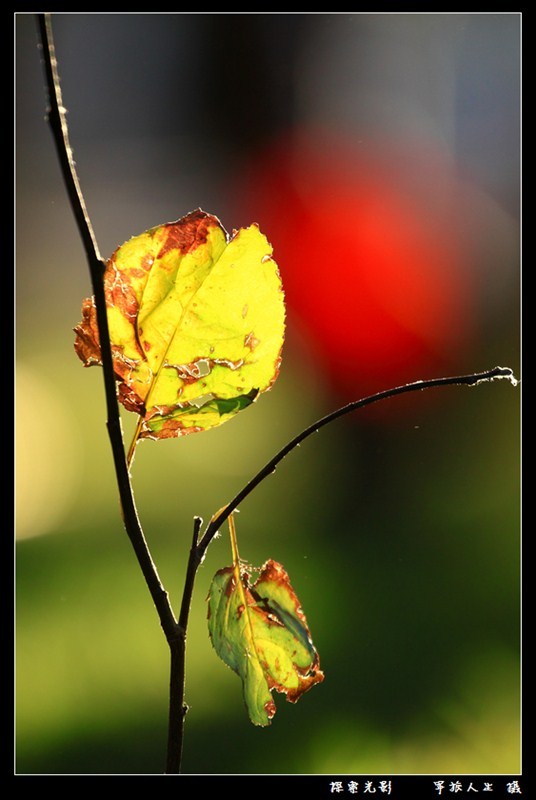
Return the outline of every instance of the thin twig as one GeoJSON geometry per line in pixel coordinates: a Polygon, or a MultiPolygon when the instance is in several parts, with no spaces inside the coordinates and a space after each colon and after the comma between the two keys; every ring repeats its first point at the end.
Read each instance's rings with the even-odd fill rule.
{"type": "Polygon", "coordinates": [[[43,53],[46,82],[50,105],[48,119],[52,132],[66,188],[72,209],[89,263],[92,280],[97,276],[103,275],[104,266],[83,196],[76,171],[69,139],[66,111],[63,103],[52,32],[50,14],[38,14],[38,20],[39,30],[43,53]]]}
{"type": "Polygon", "coordinates": [[[193,536],[186,576],[184,589],[179,619],[179,626],[182,631],[186,632],[188,625],[189,614],[196,572],[201,562],[199,544],[199,534],[203,520],[199,517],[195,517],[194,521],[193,536]]]}
{"type": "Polygon", "coordinates": [[[103,281],[104,264],[101,258],[78,179],[69,140],[65,109],[63,104],[50,18],[50,14],[39,14],[38,18],[50,106],[48,118],[52,131],[67,191],[87,257],[95,300],[99,333],[107,409],[107,425],[112,449],[125,528],[133,546],[165,632],[171,635],[175,633],[176,623],[167,594],[161,583],[140,524],[135,504],[129,472],[127,467],[111,349],[103,281]]]}
{"type": "Polygon", "coordinates": [[[419,381],[392,388],[350,403],[328,414],[302,431],[289,442],[253,477],[233,499],[210,520],[199,544],[199,548],[201,559],[221,526],[245,498],[267,477],[275,471],[277,466],[289,453],[310,436],[328,424],[343,416],[356,410],[383,400],[407,393],[452,385],[474,385],[478,383],[499,378],[505,378],[516,384],[511,368],[496,367],[488,371],[467,375],[419,381]]]}
{"type": "Polygon", "coordinates": [[[184,725],[188,708],[185,702],[185,669],[186,637],[190,608],[197,571],[201,561],[198,545],[198,538],[203,519],[197,516],[194,520],[193,535],[187,568],[176,640],[170,643],[172,664],[170,690],[167,761],[166,772],[171,775],[180,772],[184,735],[184,725]]]}
{"type": "MultiPolygon", "coordinates": [[[[124,524],[155,606],[172,653],[171,680],[172,685],[181,668],[176,656],[181,650],[176,643],[181,636],[168,596],[161,582],[155,565],[152,559],[137,513],[126,457],[116,387],[108,324],[103,278],[104,268],[78,179],[69,140],[65,109],[63,104],[49,14],[39,14],[38,19],[50,107],[48,116],[72,210],[75,217],[87,257],[95,301],[99,334],[107,410],[107,427],[112,449],[124,524]]],[[[184,672],[184,654],[182,654],[182,669],[184,672]]]]}

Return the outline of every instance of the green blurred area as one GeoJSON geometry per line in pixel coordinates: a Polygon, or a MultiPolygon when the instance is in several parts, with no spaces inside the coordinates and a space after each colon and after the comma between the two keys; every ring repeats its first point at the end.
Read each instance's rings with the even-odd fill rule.
{"type": "MultiPolygon", "coordinates": [[[[472,389],[453,389],[449,398],[426,409],[420,396],[404,421],[387,429],[342,422],[300,447],[244,505],[237,520],[241,554],[257,566],[270,556],[284,563],[303,604],[327,678],[293,707],[280,701],[270,730],[252,729],[243,706],[239,679],[215,657],[207,636],[205,599],[213,572],[231,561],[226,532],[213,544],[199,573],[188,641],[186,772],[380,772],[516,772],[519,767],[519,532],[517,470],[516,391],[506,383],[472,389]]],[[[58,395],[82,392],[94,409],[85,428],[79,420],[79,485],[60,524],[44,536],[22,540],[17,547],[17,761],[19,773],[161,772],[166,736],[167,651],[155,613],[121,525],[103,423],[99,420],[100,372],[79,370],[65,385],[56,380],[58,395]]],[[[277,389],[234,422],[207,436],[140,446],[134,469],[140,514],[164,582],[178,607],[193,514],[208,516],[244,483],[256,459],[259,466],[291,431],[315,416],[299,402],[292,361],[288,359],[277,389]]],[[[52,443],[34,473],[51,470],[60,485],[66,465],[52,443]]]]}
{"type": "MultiPolygon", "coordinates": [[[[282,562],[302,603],[327,678],[293,706],[276,696],[277,713],[269,729],[252,728],[242,703],[240,680],[216,658],[208,639],[205,600],[212,575],[232,559],[226,530],[213,542],[198,575],[188,638],[187,671],[188,714],[183,768],[186,773],[514,774],[520,770],[520,574],[519,389],[503,381],[471,388],[453,388],[389,401],[380,415],[366,412],[338,421],[294,451],[242,506],[236,522],[241,556],[257,566],[270,557],[282,562]]],[[[168,673],[167,646],[121,521],[105,422],[101,370],[84,370],[74,354],[72,332],[89,286],[83,254],[64,194],[42,108],[42,81],[29,18],[19,20],[19,125],[17,359],[16,736],[17,774],[161,774],[165,761],[168,673]]],[[[160,575],[178,610],[194,514],[209,520],[290,437],[341,402],[330,390],[298,328],[291,324],[281,375],[273,390],[231,422],[202,436],[139,445],[133,469],[138,509],[160,575]]],[[[125,152],[125,143],[83,142],[77,150],[104,253],[134,233],[212,199],[215,167],[202,158],[207,175],[196,196],[187,178],[185,187],[143,182],[145,165],[132,177],[133,156],[148,146],[144,139],[139,150],[125,152]],[[121,153],[129,179],[106,182],[116,153],[121,153]]],[[[518,368],[517,272],[511,273],[489,304],[480,346],[470,354],[475,371],[501,364],[518,368]]],[[[124,416],[127,442],[134,423],[124,416]]],[[[76,102],[67,103],[76,119],[76,102]]]]}

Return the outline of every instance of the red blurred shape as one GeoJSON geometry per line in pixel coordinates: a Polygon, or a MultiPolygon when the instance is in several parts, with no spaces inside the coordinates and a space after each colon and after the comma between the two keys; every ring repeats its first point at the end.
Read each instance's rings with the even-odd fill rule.
{"type": "Polygon", "coordinates": [[[409,381],[439,375],[454,366],[472,337],[474,312],[472,280],[469,255],[463,240],[464,220],[460,218],[461,185],[450,162],[442,154],[415,144],[404,149],[385,144],[355,143],[307,132],[287,137],[257,155],[250,167],[241,201],[248,221],[257,221],[274,246],[274,255],[280,266],[287,299],[290,327],[298,317],[333,388],[349,399],[409,381]]]}

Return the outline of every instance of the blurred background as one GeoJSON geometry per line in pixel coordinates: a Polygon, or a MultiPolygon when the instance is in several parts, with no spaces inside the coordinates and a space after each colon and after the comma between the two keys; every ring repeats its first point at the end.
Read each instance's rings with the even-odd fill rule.
{"type": "MultiPolygon", "coordinates": [[[[230,423],[203,435],[140,445],[133,470],[139,513],[163,581],[178,609],[194,514],[208,519],[294,434],[328,411],[372,392],[414,380],[510,365],[519,376],[520,15],[516,14],[355,14],[343,13],[53,14],[56,47],[75,160],[101,251],[106,256],[129,237],[200,207],[217,215],[228,230],[257,221],[274,246],[288,302],[287,337],[281,374],[272,391],[230,423]]],[[[188,639],[185,773],[330,773],[511,773],[520,770],[520,651],[519,390],[505,382],[410,395],[340,420],[303,445],[242,505],[237,525],[241,555],[257,567],[269,556],[283,563],[303,604],[327,679],[293,707],[276,695],[277,713],[269,729],[253,729],[242,704],[240,679],[218,660],[207,637],[205,600],[213,573],[231,561],[227,530],[213,543],[198,576],[188,639]]],[[[69,207],[45,116],[46,101],[34,16],[16,15],[16,333],[17,337],[16,768],[19,774],[160,774],[165,767],[168,649],[121,523],[106,427],[101,372],[83,369],[72,348],[82,300],[91,293],[85,257],[69,207]]],[[[124,417],[127,441],[135,420],[124,417]]]]}

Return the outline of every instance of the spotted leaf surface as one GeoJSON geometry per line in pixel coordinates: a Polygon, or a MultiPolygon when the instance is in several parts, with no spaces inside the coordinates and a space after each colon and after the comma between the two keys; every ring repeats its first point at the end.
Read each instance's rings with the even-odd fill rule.
{"type": "Polygon", "coordinates": [[[285,570],[279,563],[269,559],[263,566],[256,582],[250,586],[248,573],[244,567],[236,565],[219,570],[213,579],[208,598],[208,621],[210,637],[218,656],[242,678],[244,698],[251,722],[260,726],[268,726],[276,710],[271,690],[285,694],[288,701],[295,702],[310,688],[324,679],[317,652],[312,641],[305,616],[285,570]]]}
{"type": "MultiPolygon", "coordinates": [[[[138,438],[168,438],[205,430],[219,425],[256,400],[259,394],[271,388],[278,374],[284,335],[285,315],[283,290],[277,265],[272,258],[272,247],[255,223],[229,236],[217,218],[201,210],[196,210],[179,220],[156,227],[134,237],[117,249],[107,263],[104,280],[114,367],[120,400],[128,410],[138,413],[143,419],[138,438]]],[[[88,297],[82,305],[83,320],[76,328],[75,349],[85,366],[101,364],[100,348],[94,300],[88,297]]]]}

